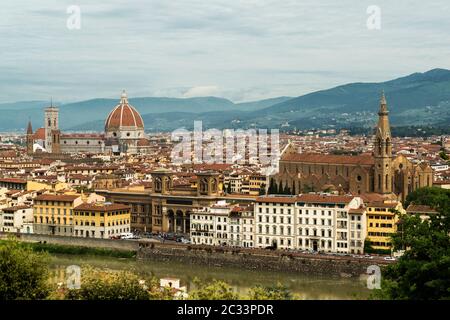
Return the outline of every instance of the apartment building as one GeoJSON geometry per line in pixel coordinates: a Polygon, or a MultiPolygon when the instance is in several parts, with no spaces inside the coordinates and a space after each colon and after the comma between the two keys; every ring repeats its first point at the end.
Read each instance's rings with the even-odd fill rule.
{"type": "Polygon", "coordinates": [[[107,239],[113,236],[117,236],[122,233],[130,232],[131,212],[130,206],[119,204],[106,203],[102,202],[96,203],[84,203],[74,208],[74,235],[79,237],[107,239]]]}
{"type": "MultiPolygon", "coordinates": [[[[256,246],[261,247],[273,246],[282,249],[312,250],[323,252],[330,252],[347,253],[351,252],[350,245],[350,235],[351,220],[356,214],[349,214],[350,209],[359,209],[363,207],[363,202],[361,198],[352,196],[342,196],[326,194],[304,194],[297,196],[266,196],[257,198],[255,206],[256,246]]],[[[354,234],[355,238],[359,234],[354,234]]],[[[359,218],[363,219],[364,215],[359,218]]]]}
{"type": "Polygon", "coordinates": [[[258,197],[255,204],[255,238],[256,240],[255,247],[263,248],[268,247],[274,247],[282,249],[294,249],[297,247],[295,243],[296,237],[294,230],[296,226],[295,219],[295,212],[297,197],[293,196],[266,196],[262,197],[258,197]]]}
{"type": "Polygon", "coordinates": [[[210,206],[199,209],[194,209],[191,215],[191,223],[190,230],[191,242],[194,244],[219,245],[228,245],[229,236],[228,231],[229,216],[232,206],[224,201],[224,200],[210,206]]]}
{"type": "Polygon", "coordinates": [[[83,203],[91,203],[100,201],[104,201],[104,197],[91,192],[89,196],[82,194],[43,194],[34,198],[33,210],[34,220],[34,233],[42,234],[68,236],[72,236],[74,233],[73,209],[83,203]]]}
{"type": "Polygon", "coordinates": [[[238,247],[253,247],[254,239],[254,209],[253,205],[236,205],[231,208],[228,221],[229,238],[228,245],[238,247]]]}
{"type": "Polygon", "coordinates": [[[0,231],[6,232],[19,233],[33,233],[33,207],[26,205],[16,206],[0,209],[0,231]]]}
{"type": "Polygon", "coordinates": [[[40,234],[55,235],[68,236],[72,236],[73,232],[73,209],[83,202],[80,194],[75,194],[69,195],[65,194],[61,195],[55,194],[43,194],[34,198],[34,232],[40,234]]]}
{"type": "Polygon", "coordinates": [[[242,240],[241,243],[242,247],[251,248],[255,246],[255,228],[254,209],[254,205],[248,205],[244,206],[240,205],[238,210],[240,210],[241,227],[241,236],[242,240]]]}
{"type": "Polygon", "coordinates": [[[353,209],[349,209],[349,219],[350,225],[349,240],[349,245],[350,253],[355,254],[364,254],[364,242],[367,235],[366,216],[366,207],[361,208],[353,209]]]}
{"type": "Polygon", "coordinates": [[[397,230],[397,225],[399,218],[398,214],[396,212],[403,214],[406,212],[403,208],[402,203],[398,201],[391,201],[373,202],[367,203],[367,239],[370,243],[373,249],[386,250],[391,250],[391,237],[397,230]]]}

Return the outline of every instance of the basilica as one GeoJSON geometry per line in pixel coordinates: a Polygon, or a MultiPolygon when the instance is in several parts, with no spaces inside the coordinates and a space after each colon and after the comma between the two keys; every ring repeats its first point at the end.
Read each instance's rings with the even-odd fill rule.
{"type": "Polygon", "coordinates": [[[409,193],[421,187],[432,186],[433,180],[433,170],[427,162],[413,163],[403,155],[392,156],[392,141],[386,99],[383,93],[380,103],[379,117],[374,140],[374,149],[372,153],[353,156],[310,153],[299,153],[291,143],[282,153],[279,164],[279,172],[275,179],[276,183],[284,188],[288,187],[293,193],[318,192],[322,191],[359,194],[368,193],[376,193],[394,197],[404,201],[409,193]]]}
{"type": "Polygon", "coordinates": [[[114,154],[128,154],[147,153],[149,146],[149,141],[144,132],[144,123],[142,117],[134,107],[129,104],[127,94],[123,91],[119,104],[113,108],[105,120],[104,133],[64,133],[59,130],[59,108],[52,105],[45,109],[44,122],[44,126],[33,132],[31,121],[28,123],[27,134],[27,153],[30,155],[38,153],[48,153],[52,154],[71,153],[114,154]]]}

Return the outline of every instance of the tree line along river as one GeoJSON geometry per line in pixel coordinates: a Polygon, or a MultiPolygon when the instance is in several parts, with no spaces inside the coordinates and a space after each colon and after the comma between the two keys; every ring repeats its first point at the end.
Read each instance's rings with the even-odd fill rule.
{"type": "Polygon", "coordinates": [[[371,291],[367,289],[365,275],[358,278],[346,278],[327,276],[315,276],[306,274],[265,271],[254,271],[237,268],[221,267],[211,267],[168,262],[143,261],[130,258],[121,258],[98,256],[51,254],[51,264],[52,278],[55,283],[65,281],[65,270],[68,265],[79,265],[83,271],[83,266],[114,270],[127,270],[143,276],[154,276],[158,278],[170,277],[180,279],[182,286],[187,286],[188,292],[194,287],[193,281],[196,277],[203,281],[222,280],[231,285],[235,291],[244,295],[248,289],[256,285],[273,286],[280,283],[302,299],[366,299],[371,291]]]}

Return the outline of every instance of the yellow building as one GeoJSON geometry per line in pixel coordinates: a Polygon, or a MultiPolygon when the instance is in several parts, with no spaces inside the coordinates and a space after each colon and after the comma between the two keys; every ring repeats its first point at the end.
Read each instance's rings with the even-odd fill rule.
{"type": "Polygon", "coordinates": [[[54,235],[71,236],[73,233],[73,208],[83,203],[82,195],[78,194],[72,195],[43,194],[34,198],[33,212],[34,218],[34,233],[43,234],[54,235]]]}
{"type": "Polygon", "coordinates": [[[130,233],[131,207],[129,206],[120,204],[104,203],[84,203],[74,208],[74,235],[79,237],[107,239],[121,234],[122,233],[130,233]]]}
{"type": "Polygon", "coordinates": [[[60,191],[68,188],[68,184],[66,183],[61,182],[49,183],[41,182],[30,180],[27,181],[26,190],[29,191],[45,190],[60,191]]]}
{"type": "Polygon", "coordinates": [[[397,223],[399,219],[398,214],[392,211],[399,211],[402,215],[405,211],[402,206],[401,202],[389,200],[391,201],[377,202],[372,202],[367,204],[367,209],[366,213],[367,221],[367,239],[370,243],[373,249],[390,250],[391,248],[391,237],[397,230],[397,223]]]}

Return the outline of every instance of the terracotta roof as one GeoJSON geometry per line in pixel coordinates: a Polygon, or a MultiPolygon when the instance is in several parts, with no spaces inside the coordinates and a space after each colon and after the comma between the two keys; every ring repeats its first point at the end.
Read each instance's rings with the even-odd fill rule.
{"type": "Polygon", "coordinates": [[[45,140],[45,128],[40,128],[38,129],[37,129],[34,135],[33,139],[36,140],[45,140]]]}
{"type": "Polygon", "coordinates": [[[364,208],[359,208],[355,209],[349,209],[349,213],[352,214],[365,214],[363,213],[367,210],[364,208]]]}
{"type": "Polygon", "coordinates": [[[72,202],[76,199],[80,197],[80,195],[63,195],[47,194],[43,194],[41,195],[36,197],[34,200],[41,201],[57,201],[68,202],[72,202]]]}
{"type": "Polygon", "coordinates": [[[4,212],[6,211],[10,212],[13,212],[19,210],[31,208],[31,206],[24,205],[22,206],[16,206],[0,209],[4,212]]]}
{"type": "Polygon", "coordinates": [[[395,203],[387,202],[388,203],[382,202],[371,202],[366,205],[369,207],[386,208],[396,208],[398,204],[398,203],[393,202],[395,203]]]}
{"type": "Polygon", "coordinates": [[[63,138],[68,139],[72,138],[76,138],[80,139],[85,138],[102,139],[104,138],[104,134],[94,133],[72,133],[70,134],[61,134],[61,139],[63,138]]]}
{"type": "Polygon", "coordinates": [[[150,146],[150,141],[148,139],[142,138],[138,140],[137,145],[138,146],[150,146]]]}
{"type": "Polygon", "coordinates": [[[12,178],[0,178],[0,182],[15,183],[26,184],[27,182],[28,181],[24,179],[12,178]]]}
{"type": "Polygon", "coordinates": [[[416,205],[412,204],[410,205],[409,205],[406,211],[409,213],[437,213],[437,211],[431,207],[426,205],[416,205]]]}
{"type": "Polygon", "coordinates": [[[354,198],[356,197],[353,196],[341,195],[332,195],[310,194],[303,194],[298,196],[297,201],[301,202],[310,203],[348,203],[354,198]]]}
{"type": "Polygon", "coordinates": [[[315,154],[311,153],[303,153],[301,154],[296,153],[284,155],[281,161],[301,162],[318,164],[322,163],[329,164],[342,164],[365,165],[374,165],[374,158],[370,155],[359,155],[357,156],[339,155],[315,154]]]}
{"type": "Polygon", "coordinates": [[[7,150],[3,151],[0,151],[0,157],[3,158],[15,158],[16,156],[16,152],[12,150],[7,150]]]}
{"type": "Polygon", "coordinates": [[[255,200],[258,202],[271,203],[294,203],[296,202],[298,198],[294,196],[261,196],[263,197],[259,197],[255,200]]]}
{"type": "Polygon", "coordinates": [[[129,210],[130,206],[125,205],[121,204],[115,204],[109,203],[111,204],[101,203],[90,203],[92,204],[86,203],[84,203],[74,208],[74,210],[79,211],[94,211],[101,212],[110,211],[125,210],[129,210]]]}

